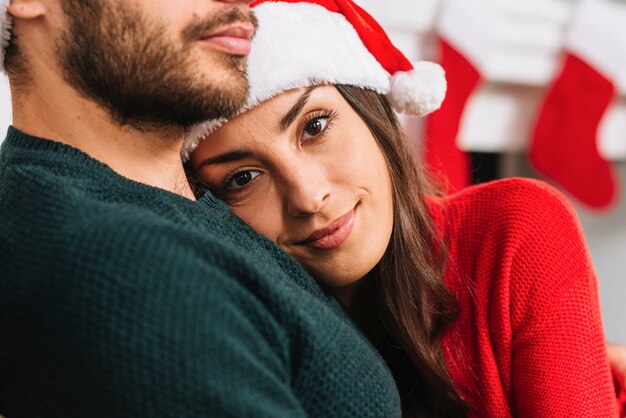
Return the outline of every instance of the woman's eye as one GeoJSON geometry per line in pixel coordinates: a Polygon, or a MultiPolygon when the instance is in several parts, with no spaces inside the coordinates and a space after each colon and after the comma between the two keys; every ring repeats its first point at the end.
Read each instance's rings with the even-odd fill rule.
{"type": "Polygon", "coordinates": [[[257,171],[251,170],[247,170],[236,173],[225,181],[223,189],[226,191],[234,191],[242,189],[252,182],[260,173],[257,171]]]}
{"type": "Polygon", "coordinates": [[[304,128],[302,138],[302,142],[306,142],[306,141],[319,135],[325,130],[329,122],[328,117],[319,117],[310,121],[304,128]]]}

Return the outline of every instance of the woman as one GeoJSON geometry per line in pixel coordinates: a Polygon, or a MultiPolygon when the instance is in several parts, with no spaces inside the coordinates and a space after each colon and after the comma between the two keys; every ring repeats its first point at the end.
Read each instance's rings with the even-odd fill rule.
{"type": "Polygon", "coordinates": [[[253,6],[260,24],[248,69],[252,92],[246,111],[229,121],[211,121],[191,131],[183,155],[193,150],[189,163],[196,176],[250,226],[278,244],[336,296],[387,361],[397,381],[406,416],[519,416],[536,417],[581,416],[607,417],[618,415],[599,314],[596,283],[578,221],[564,198],[543,183],[518,178],[475,187],[447,197],[436,197],[422,167],[414,160],[389,101],[399,110],[422,115],[437,107],[443,93],[436,68],[422,63],[413,71],[372,18],[348,0],[321,0],[317,3],[258,1],[253,6]]]}

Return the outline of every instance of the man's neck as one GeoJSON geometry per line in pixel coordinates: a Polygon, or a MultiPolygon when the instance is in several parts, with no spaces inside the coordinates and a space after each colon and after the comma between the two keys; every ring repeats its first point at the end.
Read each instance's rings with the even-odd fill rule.
{"type": "Polygon", "coordinates": [[[185,175],[180,155],[180,151],[184,137],[183,127],[173,127],[150,131],[139,130],[114,123],[108,114],[96,103],[81,96],[61,80],[49,80],[49,82],[30,85],[27,91],[13,92],[13,125],[18,129],[28,134],[61,142],[79,149],[99,161],[107,165],[117,173],[129,179],[156,187],[193,199],[195,199],[185,175]]]}

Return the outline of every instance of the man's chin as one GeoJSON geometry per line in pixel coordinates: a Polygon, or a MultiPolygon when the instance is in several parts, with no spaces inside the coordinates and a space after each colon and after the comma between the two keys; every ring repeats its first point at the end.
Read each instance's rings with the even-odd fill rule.
{"type": "Polygon", "coordinates": [[[181,116],[184,120],[184,126],[190,126],[210,120],[229,119],[239,113],[246,103],[247,97],[247,85],[244,83],[233,87],[220,86],[218,90],[212,89],[211,94],[204,98],[204,103],[196,107],[192,110],[188,108],[189,112],[181,116]]]}
{"type": "Polygon", "coordinates": [[[211,99],[214,104],[219,104],[220,114],[217,118],[229,118],[239,113],[247,102],[249,90],[247,79],[240,77],[233,76],[225,80],[216,86],[218,90],[214,92],[211,99]]]}

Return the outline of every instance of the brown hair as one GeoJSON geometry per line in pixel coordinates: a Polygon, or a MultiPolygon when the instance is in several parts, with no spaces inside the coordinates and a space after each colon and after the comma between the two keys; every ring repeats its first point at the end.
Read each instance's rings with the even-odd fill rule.
{"type": "Polygon", "coordinates": [[[424,201],[425,194],[433,192],[433,187],[403,132],[396,116],[385,97],[372,91],[339,84],[336,88],[367,125],[385,156],[390,173],[394,194],[394,217],[393,232],[386,252],[374,271],[374,321],[401,349],[413,365],[419,387],[403,395],[403,412],[404,416],[455,417],[467,416],[468,406],[459,394],[444,362],[441,350],[441,339],[445,329],[458,317],[458,302],[443,283],[443,272],[445,261],[445,247],[436,234],[424,201]]]}

